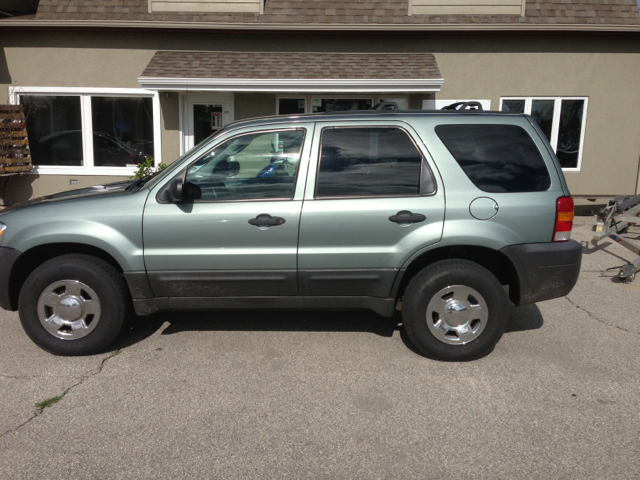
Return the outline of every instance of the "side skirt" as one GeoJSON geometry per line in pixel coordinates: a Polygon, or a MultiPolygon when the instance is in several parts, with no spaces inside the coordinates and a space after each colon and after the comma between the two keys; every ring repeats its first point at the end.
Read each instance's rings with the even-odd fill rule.
{"type": "Polygon", "coordinates": [[[307,296],[273,297],[266,296],[262,297],[164,297],[148,299],[133,299],[134,307],[137,315],[142,316],[149,315],[158,311],[165,310],[181,311],[186,310],[215,310],[254,309],[260,310],[273,309],[295,309],[304,310],[311,309],[358,310],[371,310],[382,316],[389,317],[393,316],[396,300],[392,298],[384,298],[357,296],[307,296]]]}

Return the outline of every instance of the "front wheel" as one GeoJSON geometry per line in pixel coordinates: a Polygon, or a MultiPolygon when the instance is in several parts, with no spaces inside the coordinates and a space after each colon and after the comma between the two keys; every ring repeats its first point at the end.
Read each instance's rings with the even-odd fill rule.
{"type": "Polygon", "coordinates": [[[485,268],[473,262],[465,260],[444,260],[428,266],[413,278],[405,291],[402,308],[403,322],[406,333],[415,347],[426,356],[437,359],[458,361],[471,360],[482,356],[491,351],[502,335],[508,322],[508,299],[499,281],[485,268]]]}
{"type": "Polygon", "coordinates": [[[123,276],[110,264],[96,257],[78,254],[69,254],[54,258],[37,267],[28,277],[20,292],[18,308],[21,322],[25,331],[32,341],[45,350],[56,355],[88,355],[98,353],[107,347],[117,336],[121,330],[129,310],[129,295],[123,276]]]}

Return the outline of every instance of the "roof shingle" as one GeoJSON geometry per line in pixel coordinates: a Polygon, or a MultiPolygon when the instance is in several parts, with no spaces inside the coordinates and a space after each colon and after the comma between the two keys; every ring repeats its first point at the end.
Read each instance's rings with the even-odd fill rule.
{"type": "Polygon", "coordinates": [[[162,78],[185,78],[276,79],[436,79],[442,78],[433,54],[417,53],[390,54],[334,53],[316,53],[312,54],[261,52],[202,52],[180,51],[157,51],[144,71],[141,77],[162,78]]]}
{"type": "Polygon", "coordinates": [[[527,1],[524,16],[484,15],[464,15],[408,16],[408,1],[404,0],[335,1],[329,0],[265,0],[264,14],[242,13],[203,13],[185,12],[148,14],[148,0],[94,0],[90,1],[68,0],[41,0],[35,18],[54,20],[87,20],[177,21],[192,22],[249,23],[332,24],[406,24],[410,25],[431,24],[489,24],[493,23],[508,24],[593,24],[640,25],[640,17],[636,0],[561,0],[527,1]]]}

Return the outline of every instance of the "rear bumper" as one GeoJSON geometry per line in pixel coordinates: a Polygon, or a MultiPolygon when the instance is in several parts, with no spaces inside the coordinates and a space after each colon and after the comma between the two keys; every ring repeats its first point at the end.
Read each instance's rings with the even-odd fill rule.
{"type": "Polygon", "coordinates": [[[524,305],[560,297],[567,295],[576,284],[580,270],[582,254],[582,244],[574,240],[565,242],[524,244],[505,247],[501,251],[510,259],[516,270],[519,280],[519,291],[512,299],[516,305],[524,305]]]}
{"type": "Polygon", "coordinates": [[[10,248],[0,247],[0,308],[7,310],[14,311],[17,309],[17,305],[12,305],[10,287],[10,276],[14,265],[21,255],[19,251],[10,248]]]}

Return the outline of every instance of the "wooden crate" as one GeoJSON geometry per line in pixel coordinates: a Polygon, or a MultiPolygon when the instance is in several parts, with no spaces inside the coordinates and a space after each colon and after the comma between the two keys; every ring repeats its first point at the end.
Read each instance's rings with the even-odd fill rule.
{"type": "Polygon", "coordinates": [[[0,174],[12,174],[26,172],[33,170],[33,166],[30,152],[24,111],[22,105],[0,105],[0,174]]]}

